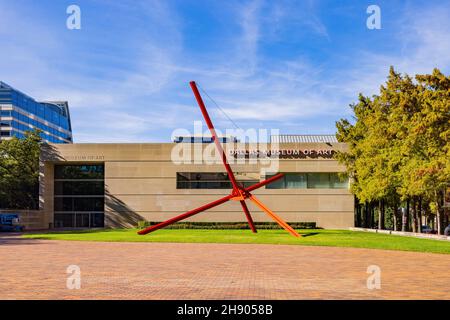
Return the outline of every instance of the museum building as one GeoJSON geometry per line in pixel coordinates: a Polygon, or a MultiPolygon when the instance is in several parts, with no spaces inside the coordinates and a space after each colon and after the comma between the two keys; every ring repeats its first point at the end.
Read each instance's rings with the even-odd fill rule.
{"type": "MultiPolygon", "coordinates": [[[[211,164],[204,161],[174,161],[174,150],[186,142],[174,143],[106,143],[44,144],[41,149],[40,166],[40,211],[44,220],[43,225],[53,228],[135,227],[139,221],[160,222],[229,194],[232,186],[221,161],[211,164]]],[[[349,179],[344,175],[345,167],[332,157],[335,152],[346,149],[346,145],[337,141],[334,135],[279,135],[271,137],[271,144],[265,150],[253,149],[250,145],[243,148],[234,141],[222,141],[238,183],[247,186],[263,180],[278,172],[285,173],[283,178],[253,192],[263,202],[287,222],[315,222],[319,228],[345,228],[354,226],[354,198],[349,189],[349,179]],[[278,157],[268,157],[276,153],[278,157]],[[270,172],[274,167],[277,172],[270,172]]],[[[186,221],[219,222],[243,222],[247,221],[238,202],[232,201],[191,217],[186,221]]],[[[272,221],[265,214],[253,205],[248,206],[255,222],[272,221]]],[[[203,152],[214,144],[202,142],[191,144],[199,149],[203,152]]]]}

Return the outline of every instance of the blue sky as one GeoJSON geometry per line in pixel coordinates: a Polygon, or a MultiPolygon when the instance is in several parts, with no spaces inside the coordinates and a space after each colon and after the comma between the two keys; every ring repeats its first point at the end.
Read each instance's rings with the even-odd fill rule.
{"type": "MultiPolygon", "coordinates": [[[[356,101],[359,92],[368,95],[374,94],[385,79],[391,64],[399,71],[411,74],[430,72],[435,66],[448,75],[450,67],[450,3],[446,1],[190,1],[116,1],[98,0],[82,1],[44,0],[38,1],[0,0],[0,79],[37,99],[69,100],[75,142],[168,142],[174,129],[183,128],[193,131],[193,121],[202,119],[188,84],[189,80],[196,80],[241,128],[258,128],[279,129],[281,133],[335,133],[335,120],[350,116],[349,104],[356,101]],[[381,7],[381,30],[369,30],[366,26],[366,9],[371,3],[381,7]],[[81,30],[66,29],[66,7],[76,3],[81,9],[81,30]]],[[[205,99],[215,123],[219,129],[233,128],[232,124],[209,100],[205,99]]]]}

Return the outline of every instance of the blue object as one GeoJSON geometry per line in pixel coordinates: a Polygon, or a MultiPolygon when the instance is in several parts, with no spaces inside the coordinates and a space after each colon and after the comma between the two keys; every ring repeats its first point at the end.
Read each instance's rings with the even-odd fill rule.
{"type": "Polygon", "coordinates": [[[0,214],[0,232],[19,232],[23,231],[24,227],[25,226],[19,225],[19,215],[17,214],[0,214]]]}

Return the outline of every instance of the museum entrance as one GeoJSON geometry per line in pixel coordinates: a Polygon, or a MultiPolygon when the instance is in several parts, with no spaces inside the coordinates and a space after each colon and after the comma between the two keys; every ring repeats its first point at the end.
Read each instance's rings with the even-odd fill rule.
{"type": "Polygon", "coordinates": [[[86,212],[74,213],[61,212],[59,213],[55,213],[54,220],[54,224],[55,228],[100,228],[104,227],[104,213],[94,212],[96,213],[84,213],[86,212]]]}
{"type": "Polygon", "coordinates": [[[54,228],[99,228],[104,227],[104,164],[82,164],[80,165],[55,165],[54,178],[54,228]]]}

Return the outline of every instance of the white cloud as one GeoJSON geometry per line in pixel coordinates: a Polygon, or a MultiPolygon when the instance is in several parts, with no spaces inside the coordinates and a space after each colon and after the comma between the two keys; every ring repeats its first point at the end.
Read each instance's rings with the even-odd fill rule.
{"type": "Polygon", "coordinates": [[[242,31],[239,41],[236,46],[237,52],[239,52],[240,59],[242,59],[243,67],[253,73],[257,63],[258,45],[260,37],[260,17],[261,1],[255,0],[250,2],[240,10],[242,16],[238,17],[242,31]]]}
{"type": "MultiPolygon", "coordinates": [[[[238,124],[249,126],[270,126],[281,122],[292,127],[305,125],[312,130],[312,119],[347,116],[349,110],[346,105],[356,100],[359,92],[369,95],[375,93],[386,78],[389,66],[394,65],[399,71],[411,74],[429,72],[435,65],[448,72],[450,65],[450,35],[449,6],[443,6],[432,9],[406,11],[397,23],[398,29],[389,31],[397,36],[399,50],[390,52],[358,47],[348,49],[344,57],[331,53],[318,64],[312,52],[294,53],[267,52],[265,46],[289,40],[302,47],[301,37],[314,35],[322,42],[332,42],[333,30],[328,30],[313,3],[255,1],[233,2],[223,7],[228,18],[227,25],[232,32],[220,38],[221,50],[211,50],[207,56],[184,39],[185,28],[191,23],[191,17],[181,17],[166,1],[139,1],[130,3],[99,1],[113,12],[120,12],[122,30],[91,29],[89,34],[78,34],[88,46],[73,45],[60,39],[68,39],[67,30],[51,28],[43,17],[33,13],[32,7],[27,9],[27,19],[20,19],[23,8],[18,4],[0,4],[0,39],[2,43],[0,54],[0,79],[39,99],[57,99],[68,100],[71,107],[75,140],[79,142],[146,141],[167,140],[171,129],[190,126],[194,119],[200,120],[200,114],[187,84],[188,80],[196,80],[238,124]],[[14,29],[4,29],[17,19],[14,29]]],[[[210,109],[220,126],[232,126],[215,108],[210,109]]],[[[324,128],[318,125],[317,132],[323,132],[324,128]]],[[[212,107],[212,103],[205,97],[205,101],[212,107]]]]}

